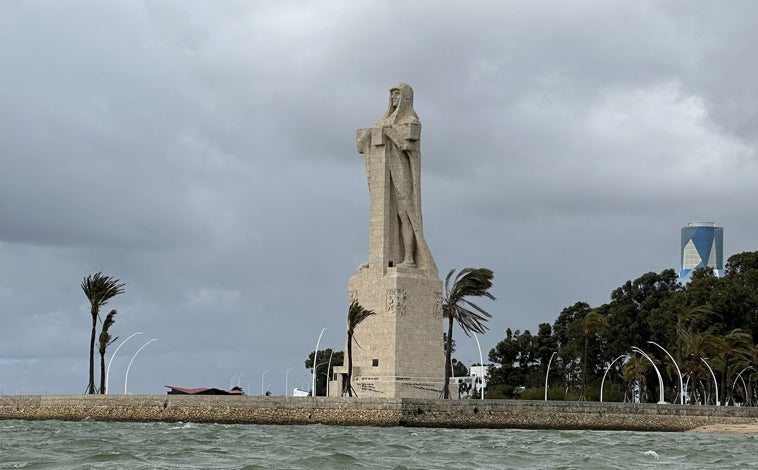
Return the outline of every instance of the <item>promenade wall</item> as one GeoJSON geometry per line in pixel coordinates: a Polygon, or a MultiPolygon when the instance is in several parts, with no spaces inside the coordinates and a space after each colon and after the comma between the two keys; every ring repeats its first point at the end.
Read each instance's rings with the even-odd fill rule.
{"type": "Polygon", "coordinates": [[[707,425],[733,425],[758,424],[758,408],[587,402],[498,400],[451,400],[296,397],[200,396],[166,395],[65,395],[61,396],[0,396],[0,419],[52,420],[140,421],[260,424],[310,424],[468,428],[580,429],[650,431],[684,431],[707,425]]]}

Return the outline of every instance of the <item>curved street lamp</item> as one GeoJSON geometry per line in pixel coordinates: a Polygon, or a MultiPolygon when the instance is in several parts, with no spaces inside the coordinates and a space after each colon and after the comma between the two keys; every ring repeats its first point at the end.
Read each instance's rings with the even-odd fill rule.
{"type": "Polygon", "coordinates": [[[743,387],[745,391],[745,400],[749,407],[749,404],[753,401],[748,396],[748,392],[746,384],[743,378],[742,377],[742,373],[749,369],[755,370],[756,369],[752,366],[748,366],[740,371],[734,381],[733,384],[732,388],[734,389],[736,385],[737,380],[739,379],[742,381],[743,387]]]}
{"type": "MultiPolygon", "coordinates": [[[[323,334],[327,327],[323,327],[320,333],[316,344],[316,348],[314,352],[314,356],[313,363],[314,365],[316,364],[317,356],[321,338],[323,334]]],[[[312,396],[315,397],[316,395],[316,375],[315,366],[312,375],[312,391],[313,389],[312,396]]]]}
{"type": "Polygon", "coordinates": [[[603,386],[608,372],[615,362],[624,357],[628,357],[628,355],[624,354],[622,354],[613,360],[606,369],[606,370],[601,381],[600,396],[600,402],[603,402],[603,386]]]}
{"type": "Polygon", "coordinates": [[[705,359],[701,357],[702,362],[706,365],[710,372],[712,376],[714,382],[715,390],[716,406],[720,406],[718,391],[718,384],[714,373],[711,367],[705,359]]]}
{"type": "Polygon", "coordinates": [[[329,372],[331,369],[331,363],[334,351],[332,350],[330,354],[330,357],[328,362],[327,371],[326,391],[326,395],[328,398],[329,394],[329,384],[331,377],[329,376],[329,372]]]}
{"type": "Polygon", "coordinates": [[[132,338],[137,335],[143,334],[143,332],[135,332],[123,341],[119,345],[113,353],[110,359],[106,368],[105,383],[105,394],[108,394],[109,384],[108,386],[109,380],[109,370],[112,362],[116,354],[123,345],[132,338]]]}
{"type": "Polygon", "coordinates": [[[265,370],[262,374],[261,383],[261,396],[265,395],[264,394],[264,380],[265,376],[269,371],[270,373],[270,368],[269,370],[265,370]]]}
{"type": "Polygon", "coordinates": [[[128,374],[133,361],[140,352],[147,346],[151,343],[158,340],[159,339],[155,338],[147,342],[135,352],[135,353],[132,357],[128,365],[127,370],[125,376],[125,382],[124,393],[126,396],[127,392],[128,374]]]}
{"type": "MultiPolygon", "coordinates": [[[[546,372],[545,383],[545,390],[544,401],[548,401],[548,379],[550,367],[554,356],[558,353],[554,351],[551,356],[548,363],[546,372]]],[[[602,403],[602,387],[601,390],[601,400],[600,400],[602,403]]]]}
{"type": "Polygon", "coordinates": [[[477,337],[476,333],[473,333],[475,339],[477,344],[480,360],[480,366],[482,375],[481,380],[481,400],[484,400],[485,390],[485,374],[482,354],[480,344],[477,337]]]}
{"type": "Polygon", "coordinates": [[[659,383],[659,400],[658,404],[666,404],[664,397],[663,380],[659,370],[651,358],[646,353],[636,346],[632,346],[631,349],[645,357],[652,365],[658,377],[659,383]]]}
{"type": "MultiPolygon", "coordinates": [[[[319,366],[329,363],[326,361],[323,362],[319,363],[314,367],[314,373],[313,371],[314,377],[316,377],[318,365],[319,366]]],[[[317,396],[315,385],[315,380],[314,382],[314,386],[312,396],[317,396]]],[[[327,381],[327,385],[328,387],[328,383],[327,381]]]]}
{"type": "MultiPolygon", "coordinates": [[[[664,348],[660,345],[652,341],[646,341],[649,343],[654,345],[658,347],[670,358],[674,365],[677,371],[679,378],[680,385],[679,394],[680,404],[683,404],[683,399],[684,389],[683,380],[680,368],[671,354],[664,348]]],[[[674,399],[674,404],[676,401],[674,399]]]]}

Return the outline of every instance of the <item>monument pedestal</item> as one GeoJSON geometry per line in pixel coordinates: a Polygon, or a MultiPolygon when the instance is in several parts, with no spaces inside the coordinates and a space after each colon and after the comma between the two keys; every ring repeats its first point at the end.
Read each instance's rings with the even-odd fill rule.
{"type": "Polygon", "coordinates": [[[416,268],[398,267],[388,267],[382,276],[382,271],[361,267],[349,280],[349,292],[351,300],[356,300],[364,307],[377,313],[360,323],[360,332],[353,347],[353,388],[359,397],[440,398],[444,379],[444,347],[442,333],[442,280],[429,277],[427,273],[416,268]]]}

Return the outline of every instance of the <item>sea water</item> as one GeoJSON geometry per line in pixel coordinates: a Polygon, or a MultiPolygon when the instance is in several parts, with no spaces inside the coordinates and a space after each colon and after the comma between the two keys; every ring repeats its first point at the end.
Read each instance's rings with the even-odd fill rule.
{"type": "Polygon", "coordinates": [[[731,434],[492,429],[449,429],[350,427],[317,425],[297,426],[196,424],[190,423],[121,423],[86,421],[77,422],[0,420],[0,469],[20,468],[31,469],[407,469],[644,469],[750,468],[758,465],[758,436],[731,434]]]}

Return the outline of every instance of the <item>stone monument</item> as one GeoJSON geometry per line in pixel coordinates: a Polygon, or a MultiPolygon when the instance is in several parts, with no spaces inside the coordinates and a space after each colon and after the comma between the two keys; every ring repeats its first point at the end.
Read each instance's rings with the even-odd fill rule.
{"type": "MultiPolygon", "coordinates": [[[[413,106],[413,89],[403,82],[391,88],[387,111],[373,127],[357,130],[357,150],[364,155],[370,198],[369,249],[368,263],[361,265],[349,281],[349,301],[357,300],[364,308],[377,312],[357,326],[353,348],[352,387],[360,397],[440,398],[444,380],[444,349],[442,333],[442,284],[434,261],[423,235],[420,189],[420,122],[413,106]]],[[[341,379],[329,390],[342,390],[341,379]]],[[[335,371],[347,372],[345,366],[335,371]]]]}

